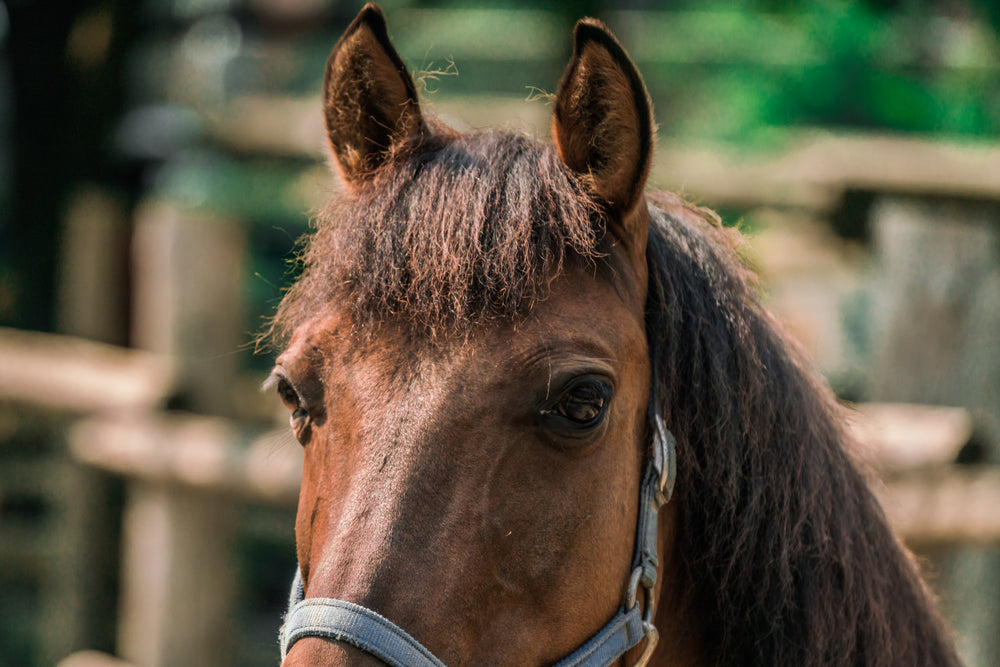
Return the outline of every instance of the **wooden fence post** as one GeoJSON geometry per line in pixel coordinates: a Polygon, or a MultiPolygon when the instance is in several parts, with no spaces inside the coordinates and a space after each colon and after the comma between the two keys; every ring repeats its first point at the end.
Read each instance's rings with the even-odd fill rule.
{"type": "Polygon", "coordinates": [[[237,223],[204,215],[194,215],[162,202],[146,202],[136,215],[132,257],[134,281],[133,314],[133,346],[174,358],[183,406],[197,412],[229,416],[233,411],[231,400],[233,382],[237,369],[237,351],[248,342],[242,315],[242,268],[247,244],[245,230],[237,223]]]}
{"type": "MultiPolygon", "coordinates": [[[[123,529],[123,574],[119,652],[125,658],[150,667],[169,667],[185,665],[227,665],[231,660],[227,630],[235,588],[229,545],[234,531],[235,509],[231,501],[168,484],[152,484],[134,479],[129,482],[123,529]]],[[[137,212],[133,242],[133,345],[162,354],[173,360],[179,387],[177,407],[208,414],[229,415],[233,413],[232,397],[240,346],[245,343],[241,301],[242,269],[246,243],[245,231],[236,223],[188,213],[163,202],[146,202],[137,212]]]]}
{"type": "MultiPolygon", "coordinates": [[[[876,312],[880,317],[876,349],[876,374],[872,390],[874,399],[960,406],[970,409],[986,458],[1000,462],[1000,205],[910,197],[885,197],[875,203],[871,219],[880,280],[876,312]]],[[[963,656],[970,667],[1000,664],[1000,634],[986,630],[1000,623],[1000,553],[984,547],[958,547],[936,557],[946,595],[963,656]]]]}
{"type": "Polygon", "coordinates": [[[128,487],[128,496],[123,521],[123,563],[118,653],[125,659],[146,667],[182,667],[192,665],[226,665],[231,656],[230,610],[236,587],[230,552],[235,512],[232,502],[224,498],[167,484],[132,481],[128,487]]]}
{"type": "Polygon", "coordinates": [[[872,394],[875,399],[946,405],[959,405],[972,410],[977,420],[1000,426],[1000,207],[992,205],[895,197],[878,200],[872,212],[872,231],[879,271],[878,322],[877,372],[872,394]]]}

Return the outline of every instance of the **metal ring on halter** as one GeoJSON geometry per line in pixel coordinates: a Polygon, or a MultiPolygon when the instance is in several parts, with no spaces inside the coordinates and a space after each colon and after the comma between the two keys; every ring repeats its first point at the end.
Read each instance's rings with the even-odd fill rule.
{"type": "Polygon", "coordinates": [[[626,593],[625,608],[630,609],[635,606],[637,597],[638,586],[642,575],[642,566],[633,569],[629,581],[626,593]]]}
{"type": "Polygon", "coordinates": [[[637,660],[633,667],[645,667],[651,658],[659,639],[659,633],[653,622],[654,592],[652,588],[645,588],[645,603],[643,613],[643,629],[646,640],[646,644],[641,655],[637,660]]]}
{"type": "Polygon", "coordinates": [[[657,645],[659,638],[659,633],[656,627],[650,622],[643,620],[643,626],[646,638],[646,644],[640,656],[633,667],[646,667],[657,645]]]}
{"type": "MultiPolygon", "coordinates": [[[[650,587],[644,587],[645,595],[642,622],[643,631],[646,640],[646,644],[641,655],[637,660],[633,667],[645,667],[651,658],[659,639],[659,633],[653,622],[654,600],[654,590],[650,587]]],[[[637,602],[638,587],[642,579],[643,569],[641,566],[635,568],[631,574],[627,591],[625,606],[626,610],[634,608],[637,602]]]]}

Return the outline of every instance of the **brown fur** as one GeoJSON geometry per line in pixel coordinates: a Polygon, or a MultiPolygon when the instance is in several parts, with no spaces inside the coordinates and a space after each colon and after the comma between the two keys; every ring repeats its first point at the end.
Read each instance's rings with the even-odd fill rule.
{"type": "Polygon", "coordinates": [[[560,85],[553,114],[553,136],[563,161],[587,183],[592,193],[602,201],[620,207],[624,213],[639,201],[648,174],[652,153],[652,120],[648,96],[635,67],[617,40],[597,21],[585,18],[576,27],[574,34],[574,55],[560,85]],[[632,104],[619,104],[618,100],[630,100],[632,104]]]}

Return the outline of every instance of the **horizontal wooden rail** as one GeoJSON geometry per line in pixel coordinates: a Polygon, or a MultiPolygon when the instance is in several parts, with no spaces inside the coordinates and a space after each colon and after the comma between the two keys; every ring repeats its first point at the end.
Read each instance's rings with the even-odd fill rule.
{"type": "Polygon", "coordinates": [[[911,545],[921,547],[962,544],[969,545],[1000,545],[1000,466],[949,466],[944,468],[911,472],[890,477],[875,489],[892,527],[911,545]]]}
{"type": "Polygon", "coordinates": [[[132,479],[167,485],[174,485],[231,496],[244,500],[293,507],[298,497],[302,460],[301,449],[287,430],[268,432],[246,428],[223,418],[174,414],[164,414],[127,418],[99,418],[83,421],[70,430],[68,440],[71,452],[80,461],[132,479]]]}
{"type": "MultiPolygon", "coordinates": [[[[908,193],[1000,201],[1000,146],[989,144],[859,133],[835,133],[819,130],[787,130],[775,150],[749,151],[726,145],[695,145],[662,137],[656,150],[652,179],[655,186],[684,193],[709,206],[779,206],[825,211],[835,208],[846,189],[882,193],[908,193]]],[[[295,98],[257,95],[235,99],[208,123],[208,131],[216,140],[243,153],[275,154],[312,159],[322,156],[323,137],[321,108],[319,98],[295,98]]],[[[541,136],[547,135],[552,109],[542,98],[530,100],[522,97],[489,95],[435,98],[430,112],[461,129],[501,124],[522,129],[541,136]]],[[[315,192],[303,190],[295,204],[302,211],[316,206],[315,192]]],[[[317,180],[311,170],[303,170],[303,184],[317,180]]]]}
{"type": "MultiPolygon", "coordinates": [[[[301,450],[284,430],[264,433],[249,431],[231,422],[217,418],[173,415],[123,419],[97,418],[82,422],[70,432],[70,449],[79,460],[132,479],[217,493],[255,502],[293,507],[297,500],[302,461],[301,450]]],[[[925,544],[964,542],[1000,543],[1000,469],[994,466],[970,467],[950,463],[968,436],[968,414],[956,408],[891,405],[863,406],[858,419],[866,425],[857,432],[868,436],[862,454],[883,476],[874,486],[891,522],[907,542],[925,544]],[[900,439],[921,432],[910,440],[909,454],[900,455],[900,439]]]]}
{"type": "Polygon", "coordinates": [[[6,328],[0,328],[0,401],[29,404],[40,408],[66,412],[91,412],[154,409],[161,406],[173,387],[173,368],[165,357],[144,352],[116,347],[75,338],[6,328]]]}

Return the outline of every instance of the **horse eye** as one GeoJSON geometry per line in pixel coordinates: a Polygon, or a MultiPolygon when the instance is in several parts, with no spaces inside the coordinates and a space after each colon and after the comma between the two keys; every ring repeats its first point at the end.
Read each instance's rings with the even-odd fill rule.
{"type": "Polygon", "coordinates": [[[573,385],[548,407],[540,412],[544,417],[560,419],[564,424],[576,429],[590,429],[596,427],[602,420],[605,414],[607,405],[611,398],[612,388],[605,382],[592,379],[586,379],[573,385]]]}
{"type": "Polygon", "coordinates": [[[559,414],[573,421],[584,423],[591,422],[601,414],[605,403],[605,398],[589,388],[577,388],[571,392],[561,401],[556,405],[556,409],[559,414]]]}
{"type": "Polygon", "coordinates": [[[279,378],[277,385],[277,392],[280,399],[284,406],[293,412],[301,408],[301,401],[298,394],[288,381],[284,378],[279,378]]]}

